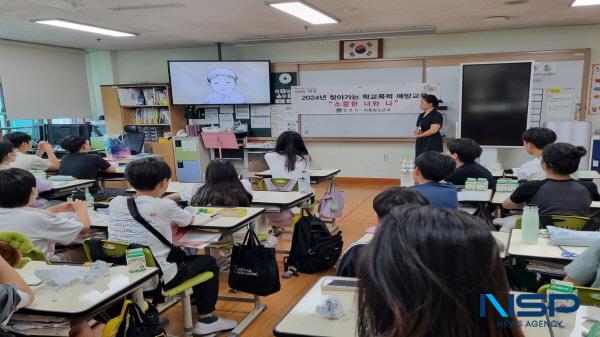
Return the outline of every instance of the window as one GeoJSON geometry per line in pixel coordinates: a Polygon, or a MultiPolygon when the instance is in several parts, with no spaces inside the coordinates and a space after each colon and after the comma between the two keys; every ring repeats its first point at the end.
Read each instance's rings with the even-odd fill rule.
{"type": "MultiPolygon", "coordinates": [[[[46,124],[48,124],[49,120],[41,119],[37,120],[33,119],[23,120],[9,120],[7,116],[2,89],[1,81],[0,83],[0,131],[4,134],[13,131],[18,131],[28,133],[34,141],[38,141],[40,138],[40,130],[39,126],[46,124]]],[[[52,119],[50,123],[57,124],[62,124],[81,123],[82,119],[70,118],[64,118],[60,119],[52,119]]]]}

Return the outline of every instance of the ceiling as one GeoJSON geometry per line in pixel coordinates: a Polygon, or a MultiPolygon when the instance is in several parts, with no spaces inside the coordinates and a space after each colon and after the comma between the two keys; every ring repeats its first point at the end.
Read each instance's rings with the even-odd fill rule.
{"type": "Polygon", "coordinates": [[[234,43],[239,40],[309,34],[324,34],[369,31],[398,30],[404,27],[435,26],[438,33],[492,30],[514,28],[587,24],[600,23],[600,6],[570,8],[570,0],[543,0],[511,1],[524,3],[510,5],[504,4],[509,0],[308,0],[308,2],[341,20],[338,24],[305,27],[307,23],[265,5],[263,0],[0,0],[0,39],[7,39],[94,50],[98,49],[117,50],[186,47],[195,46],[217,42],[234,43]],[[31,19],[58,18],[141,34],[135,37],[116,38],[36,24],[31,19]],[[509,20],[502,22],[492,22],[485,20],[489,16],[509,16],[509,20]],[[126,10],[113,10],[120,7],[130,7],[126,10]]]}

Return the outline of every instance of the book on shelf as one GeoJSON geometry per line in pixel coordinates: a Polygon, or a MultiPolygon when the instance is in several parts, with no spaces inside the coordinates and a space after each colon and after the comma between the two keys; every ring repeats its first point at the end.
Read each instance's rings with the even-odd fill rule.
{"type": "Polygon", "coordinates": [[[155,98],[155,96],[156,92],[154,88],[144,88],[143,91],[144,96],[145,100],[145,105],[157,105],[155,98]]]}
{"type": "Polygon", "coordinates": [[[145,101],[144,94],[141,88],[117,88],[117,92],[119,99],[120,105],[124,106],[141,105],[145,105],[145,101]]]}
{"type": "Polygon", "coordinates": [[[134,112],[134,123],[139,124],[170,124],[170,114],[168,108],[136,108],[134,112]]]}
{"type": "Polygon", "coordinates": [[[155,97],[157,104],[162,105],[168,105],[167,91],[165,90],[155,90],[155,97]]]}

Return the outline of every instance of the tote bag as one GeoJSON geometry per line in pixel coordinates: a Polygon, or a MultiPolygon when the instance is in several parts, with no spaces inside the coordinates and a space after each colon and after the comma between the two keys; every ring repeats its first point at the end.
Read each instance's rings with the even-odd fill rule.
{"type": "Polygon", "coordinates": [[[337,218],[342,217],[345,201],[345,192],[337,190],[336,182],[332,182],[332,183],[325,193],[319,205],[319,214],[321,217],[333,219],[337,218]]]}
{"type": "Polygon", "coordinates": [[[231,288],[237,290],[256,295],[265,296],[278,292],[280,287],[278,266],[275,257],[275,248],[267,248],[261,245],[254,231],[251,229],[247,232],[242,244],[233,246],[230,271],[228,281],[231,288]]]}

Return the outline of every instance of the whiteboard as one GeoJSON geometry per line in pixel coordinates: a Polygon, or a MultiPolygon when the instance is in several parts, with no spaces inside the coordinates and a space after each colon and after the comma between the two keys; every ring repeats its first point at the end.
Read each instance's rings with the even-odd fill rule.
{"type": "Polygon", "coordinates": [[[312,114],[300,115],[300,132],[303,137],[360,137],[367,138],[390,137],[412,137],[414,132],[418,113],[412,114],[312,114]]]}
{"type": "Polygon", "coordinates": [[[386,68],[364,69],[338,70],[300,71],[299,76],[299,85],[303,86],[320,85],[352,85],[375,84],[390,84],[422,82],[422,67],[406,67],[404,68],[386,68]]]}

